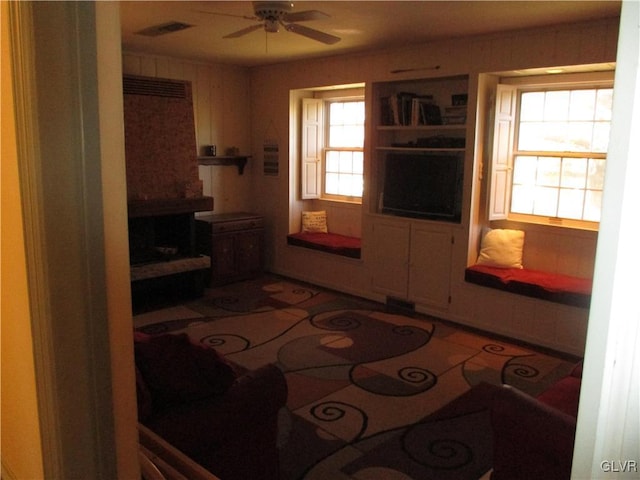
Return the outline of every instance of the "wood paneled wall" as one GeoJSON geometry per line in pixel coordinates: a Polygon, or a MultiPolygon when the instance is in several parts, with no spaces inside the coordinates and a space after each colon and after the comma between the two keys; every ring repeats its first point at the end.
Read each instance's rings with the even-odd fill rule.
{"type": "MultiPolygon", "coordinates": [[[[218,155],[223,155],[227,148],[237,147],[242,154],[251,154],[250,133],[249,73],[246,68],[228,65],[208,64],[182,59],[178,59],[124,52],[123,57],[123,73],[128,74],[190,81],[192,85],[196,142],[199,155],[204,154],[203,148],[207,145],[217,145],[218,155]]],[[[254,169],[251,159],[241,177],[236,167],[230,166],[200,166],[199,175],[203,183],[203,195],[214,197],[214,213],[222,213],[251,210],[253,201],[251,193],[252,173],[254,169]]]]}

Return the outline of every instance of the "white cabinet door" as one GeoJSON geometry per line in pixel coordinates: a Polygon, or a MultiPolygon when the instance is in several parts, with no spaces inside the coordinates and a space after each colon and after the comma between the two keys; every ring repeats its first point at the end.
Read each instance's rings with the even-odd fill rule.
{"type": "Polygon", "coordinates": [[[450,277],[452,246],[452,233],[447,230],[439,230],[423,227],[414,226],[411,233],[408,291],[408,296],[410,300],[420,304],[433,306],[443,309],[448,308],[450,291],[450,277]]]}
{"type": "Polygon", "coordinates": [[[406,222],[397,222],[381,220],[376,222],[373,226],[373,241],[375,257],[372,263],[372,287],[374,291],[403,299],[407,297],[408,267],[410,231],[410,224],[406,222]]]}

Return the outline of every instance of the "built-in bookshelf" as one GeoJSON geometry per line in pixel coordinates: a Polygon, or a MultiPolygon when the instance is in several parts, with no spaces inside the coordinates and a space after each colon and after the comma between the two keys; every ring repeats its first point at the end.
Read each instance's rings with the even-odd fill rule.
{"type": "Polygon", "coordinates": [[[468,76],[457,76],[429,79],[406,80],[394,82],[381,82],[373,85],[373,129],[373,183],[374,191],[373,213],[377,213],[439,221],[459,223],[461,218],[463,179],[466,147],[468,83],[468,76]]]}

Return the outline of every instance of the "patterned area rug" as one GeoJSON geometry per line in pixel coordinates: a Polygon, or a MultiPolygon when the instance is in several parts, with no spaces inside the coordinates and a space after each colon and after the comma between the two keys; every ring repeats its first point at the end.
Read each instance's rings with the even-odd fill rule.
{"type": "Polygon", "coordinates": [[[534,395],[571,370],[572,363],[552,356],[455,328],[435,318],[417,314],[411,316],[388,313],[383,305],[275,278],[267,277],[209,291],[203,299],[182,306],[135,316],[136,328],[147,333],[187,333],[192,340],[212,347],[243,367],[253,369],[267,363],[275,363],[285,373],[289,391],[287,409],[281,415],[280,435],[282,480],[305,479],[379,479],[400,480],[423,479],[477,479],[491,468],[491,431],[488,412],[491,396],[497,385],[508,383],[534,395]]]}

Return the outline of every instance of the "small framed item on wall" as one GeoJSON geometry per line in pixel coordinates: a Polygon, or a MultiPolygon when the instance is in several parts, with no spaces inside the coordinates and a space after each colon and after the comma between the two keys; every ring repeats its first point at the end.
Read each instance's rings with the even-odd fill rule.
{"type": "Polygon", "coordinates": [[[273,176],[278,176],[279,172],[279,148],[277,140],[273,139],[265,139],[263,146],[263,169],[264,175],[273,176]]]}

